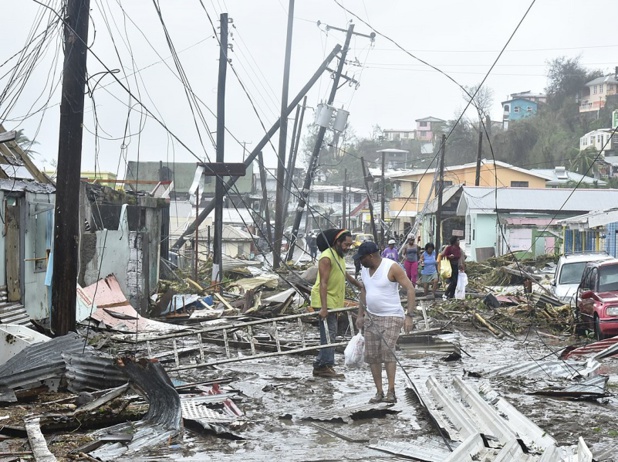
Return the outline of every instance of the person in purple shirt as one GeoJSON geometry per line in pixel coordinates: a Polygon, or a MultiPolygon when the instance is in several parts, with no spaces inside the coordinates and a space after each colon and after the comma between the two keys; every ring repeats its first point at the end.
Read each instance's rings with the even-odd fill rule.
{"type": "Polygon", "coordinates": [[[399,260],[399,255],[398,251],[395,247],[396,242],[393,238],[388,241],[388,247],[384,249],[384,250],[381,255],[383,258],[387,258],[396,262],[400,261],[399,260]]]}

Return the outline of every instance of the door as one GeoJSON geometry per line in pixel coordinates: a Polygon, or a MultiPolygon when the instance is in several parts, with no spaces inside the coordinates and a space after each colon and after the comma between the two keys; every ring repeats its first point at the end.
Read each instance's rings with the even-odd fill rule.
{"type": "Polygon", "coordinates": [[[5,201],[6,232],[5,239],[5,258],[6,276],[7,296],[9,302],[21,301],[21,282],[20,278],[21,270],[21,254],[20,221],[20,214],[19,199],[14,197],[8,196],[5,201]]]}

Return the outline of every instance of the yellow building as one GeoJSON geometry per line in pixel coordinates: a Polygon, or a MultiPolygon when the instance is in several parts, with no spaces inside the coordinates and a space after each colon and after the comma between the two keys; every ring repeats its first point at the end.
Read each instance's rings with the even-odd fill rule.
{"type": "MultiPolygon", "coordinates": [[[[413,223],[416,217],[423,209],[425,203],[435,197],[436,191],[431,189],[437,169],[417,169],[400,172],[395,172],[385,175],[392,185],[392,198],[389,203],[390,215],[394,221],[393,230],[402,231],[413,223]]],[[[497,187],[544,188],[548,180],[546,176],[499,161],[490,161],[483,159],[481,162],[479,186],[497,187]]],[[[446,167],[444,171],[444,186],[455,185],[475,186],[476,163],[470,163],[456,166],[446,167]]]]}
{"type": "MultiPolygon", "coordinates": [[[[80,174],[81,179],[90,183],[96,183],[113,188],[119,190],[124,189],[124,181],[117,182],[117,175],[111,172],[93,171],[81,171],[80,174]]],[[[55,180],[56,176],[56,170],[45,170],[44,173],[51,177],[55,180]]]]}

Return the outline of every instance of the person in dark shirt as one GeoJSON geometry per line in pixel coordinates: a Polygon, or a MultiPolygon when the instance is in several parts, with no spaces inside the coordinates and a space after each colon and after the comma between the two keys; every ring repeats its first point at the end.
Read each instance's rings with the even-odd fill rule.
{"type": "Polygon", "coordinates": [[[453,235],[450,240],[450,245],[446,247],[446,248],[442,254],[443,258],[447,258],[450,263],[452,272],[449,284],[445,292],[445,296],[448,298],[454,298],[455,290],[457,285],[459,269],[463,270],[463,262],[462,255],[463,253],[460,247],[459,238],[453,235]]]}

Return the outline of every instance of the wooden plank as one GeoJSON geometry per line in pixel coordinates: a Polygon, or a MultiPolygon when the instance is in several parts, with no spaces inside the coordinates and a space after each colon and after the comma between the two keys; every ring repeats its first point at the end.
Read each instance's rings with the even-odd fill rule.
{"type": "Polygon", "coordinates": [[[19,218],[19,206],[5,206],[6,228],[6,233],[4,241],[6,249],[5,248],[6,279],[8,300],[12,302],[20,301],[21,297],[20,270],[20,241],[19,218]]]}
{"type": "Polygon", "coordinates": [[[45,439],[41,431],[40,424],[40,418],[38,417],[24,419],[27,434],[34,457],[37,462],[56,462],[56,458],[51,452],[48,447],[45,439]]]}

